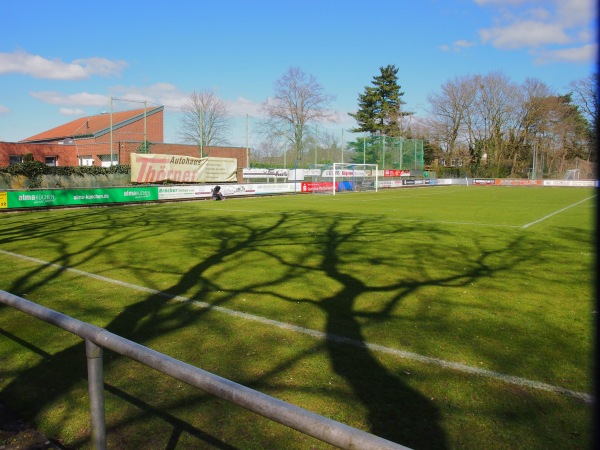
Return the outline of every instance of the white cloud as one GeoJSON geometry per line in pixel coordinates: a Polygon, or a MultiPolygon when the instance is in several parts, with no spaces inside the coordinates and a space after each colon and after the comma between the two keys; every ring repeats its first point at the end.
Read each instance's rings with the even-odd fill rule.
{"type": "Polygon", "coordinates": [[[85,114],[85,110],[78,108],[60,108],[59,112],[61,115],[72,116],[81,116],[85,114]]]}
{"type": "Polygon", "coordinates": [[[0,104],[0,114],[4,114],[9,112],[10,110],[9,108],[5,106],[0,104]]]}
{"type": "Polygon", "coordinates": [[[325,124],[333,122],[334,123],[345,128],[355,127],[356,123],[355,119],[349,115],[347,111],[342,111],[330,110],[331,115],[328,120],[324,120],[320,121],[325,124]]]}
{"type": "Polygon", "coordinates": [[[539,7],[541,8],[534,8],[528,11],[527,15],[530,19],[538,21],[546,21],[551,19],[551,14],[549,10],[545,8],[539,7]]]}
{"type": "Polygon", "coordinates": [[[128,65],[123,61],[113,61],[103,58],[93,57],[91,58],[74,60],[72,64],[80,65],[84,69],[88,76],[95,75],[103,76],[104,77],[119,76],[124,68],[128,65]]]}
{"type": "Polygon", "coordinates": [[[594,0],[474,0],[475,3],[491,11],[495,26],[480,29],[479,34],[482,42],[500,49],[508,50],[525,48],[537,58],[536,63],[543,63],[563,61],[579,62],[584,60],[593,62],[594,58],[589,53],[589,46],[595,42],[595,28],[597,13],[594,7],[594,0]]]}
{"type": "Polygon", "coordinates": [[[228,101],[227,103],[229,107],[230,113],[235,116],[244,116],[247,114],[252,117],[260,117],[264,116],[260,109],[260,103],[253,102],[250,100],[243,97],[239,97],[233,101],[228,101]]]}
{"type": "Polygon", "coordinates": [[[475,3],[482,5],[492,4],[499,5],[517,5],[525,3],[532,0],[475,0],[475,3]]]}
{"type": "Polygon", "coordinates": [[[465,49],[476,45],[476,43],[465,40],[459,40],[454,42],[450,45],[447,45],[447,44],[439,46],[439,50],[446,52],[452,51],[456,53],[458,53],[465,49]]]}
{"type": "Polygon", "coordinates": [[[111,89],[119,99],[119,101],[129,101],[133,103],[145,102],[178,108],[182,107],[186,102],[188,95],[180,91],[175,85],[168,83],[157,83],[150,86],[142,87],[118,86],[111,89]]]}
{"type": "Polygon", "coordinates": [[[39,92],[35,92],[29,93],[32,97],[45,103],[59,105],[90,106],[101,106],[109,104],[109,96],[98,94],[91,94],[86,92],[74,94],[64,94],[53,91],[41,91],[39,92]]]}
{"type": "Polygon", "coordinates": [[[471,46],[477,45],[473,42],[470,42],[466,40],[458,40],[460,41],[456,41],[453,43],[454,47],[459,49],[473,47],[471,46]]]}
{"type": "Polygon", "coordinates": [[[587,63],[595,60],[598,53],[598,44],[589,44],[583,46],[542,52],[535,60],[535,64],[545,64],[557,62],[578,63],[587,63]]]}
{"type": "Polygon", "coordinates": [[[591,18],[596,17],[597,13],[594,3],[589,0],[556,0],[557,5],[556,14],[557,21],[566,26],[575,26],[588,24],[591,18]]]}
{"type": "MultiPolygon", "coordinates": [[[[172,107],[178,108],[182,106],[188,98],[187,94],[183,93],[175,86],[169,83],[158,83],[144,87],[115,86],[110,89],[113,95],[113,105],[116,110],[143,108],[143,102],[147,102],[149,107],[157,104],[172,107]]],[[[32,97],[42,102],[55,105],[81,107],[101,107],[108,108],[111,100],[111,95],[99,94],[84,92],[72,94],[66,94],[55,91],[40,91],[29,93],[32,97]]],[[[68,113],[68,108],[64,111],[68,113]]]]}
{"type": "MultiPolygon", "coordinates": [[[[153,85],[145,87],[135,87],[119,86],[112,89],[112,90],[118,98],[117,102],[142,102],[146,101],[154,104],[158,104],[173,108],[182,108],[189,100],[189,93],[185,93],[181,91],[175,86],[169,83],[157,83],[153,85]]],[[[234,100],[225,100],[228,106],[231,114],[235,116],[244,116],[247,114],[252,117],[257,117],[262,116],[260,109],[260,103],[256,103],[244,97],[239,97],[234,100]]]]}
{"type": "Polygon", "coordinates": [[[502,49],[513,49],[527,47],[537,47],[549,44],[565,44],[571,41],[570,39],[559,24],[549,24],[532,21],[521,21],[505,27],[499,27],[480,30],[480,35],[484,43],[489,42],[496,47],[502,49]]]}
{"type": "Polygon", "coordinates": [[[93,75],[108,76],[115,76],[120,74],[122,70],[127,64],[122,61],[113,61],[103,58],[96,57],[84,59],[78,59],[70,63],[64,62],[58,59],[51,59],[21,51],[17,51],[12,53],[0,53],[0,75],[5,74],[16,73],[31,76],[35,78],[62,80],[76,80],[87,79],[93,75]]]}
{"type": "MultiPolygon", "coordinates": [[[[131,109],[143,108],[143,103],[147,101],[148,107],[159,105],[178,110],[188,102],[190,94],[180,91],[175,85],[168,83],[157,83],[152,85],[143,87],[115,86],[110,89],[113,95],[113,107],[115,111],[131,109]]],[[[64,115],[81,115],[86,113],[80,107],[101,107],[108,109],[111,99],[111,95],[95,94],[84,92],[73,94],[65,94],[54,91],[30,92],[31,97],[48,104],[63,106],[59,112],[64,115]]],[[[265,116],[260,109],[261,104],[243,97],[239,97],[234,100],[225,100],[229,108],[230,114],[235,117],[246,116],[256,118],[265,116]]],[[[347,120],[347,114],[343,112],[331,112],[337,121],[347,120]]]]}

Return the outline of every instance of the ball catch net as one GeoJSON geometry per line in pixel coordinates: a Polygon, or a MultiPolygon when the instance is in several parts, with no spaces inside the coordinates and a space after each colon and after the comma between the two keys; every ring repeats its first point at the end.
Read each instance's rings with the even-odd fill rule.
{"type": "Polygon", "coordinates": [[[372,164],[340,163],[335,163],[322,169],[320,182],[322,189],[314,189],[313,192],[318,193],[328,193],[334,195],[337,193],[345,192],[378,191],[378,164],[372,164]]]}

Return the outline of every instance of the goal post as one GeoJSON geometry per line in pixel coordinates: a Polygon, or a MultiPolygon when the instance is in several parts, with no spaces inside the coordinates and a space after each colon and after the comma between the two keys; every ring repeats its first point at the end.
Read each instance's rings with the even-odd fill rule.
{"type": "Polygon", "coordinates": [[[333,163],[332,168],[332,194],[336,195],[336,188],[339,192],[360,191],[378,191],[378,164],[337,163],[333,163]]]}

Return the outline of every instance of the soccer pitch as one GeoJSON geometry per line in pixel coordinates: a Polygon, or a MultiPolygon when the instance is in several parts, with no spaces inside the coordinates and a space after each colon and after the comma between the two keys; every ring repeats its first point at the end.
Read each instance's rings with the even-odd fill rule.
{"type": "MultiPolygon", "coordinates": [[[[593,285],[596,191],[583,188],[483,187],[450,186],[392,190],[331,196],[305,195],[18,213],[0,215],[1,289],[101,327],[183,361],[307,409],[412,448],[588,448],[591,438],[593,285]]],[[[108,447],[117,448],[329,448],[324,444],[214,398],[106,351],[105,366],[108,447]]],[[[49,435],[76,449],[90,446],[84,346],[80,339],[8,308],[0,306],[0,400],[31,418],[49,435]]]]}

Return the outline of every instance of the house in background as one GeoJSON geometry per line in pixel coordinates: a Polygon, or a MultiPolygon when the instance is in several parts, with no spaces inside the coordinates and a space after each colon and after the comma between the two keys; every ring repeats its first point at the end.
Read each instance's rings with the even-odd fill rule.
{"type": "MultiPolygon", "coordinates": [[[[163,142],[164,105],[149,109],[140,109],[102,114],[80,118],[15,143],[0,142],[0,166],[6,166],[23,162],[25,155],[31,154],[34,160],[43,162],[51,166],[83,166],[90,165],[107,167],[114,164],[130,165],[131,153],[140,152],[200,157],[199,146],[182,144],[168,144],[163,142]]],[[[249,158],[248,149],[240,147],[225,147],[203,146],[203,156],[237,158],[238,180],[242,179],[241,174],[242,168],[246,166],[249,158]]]]}

